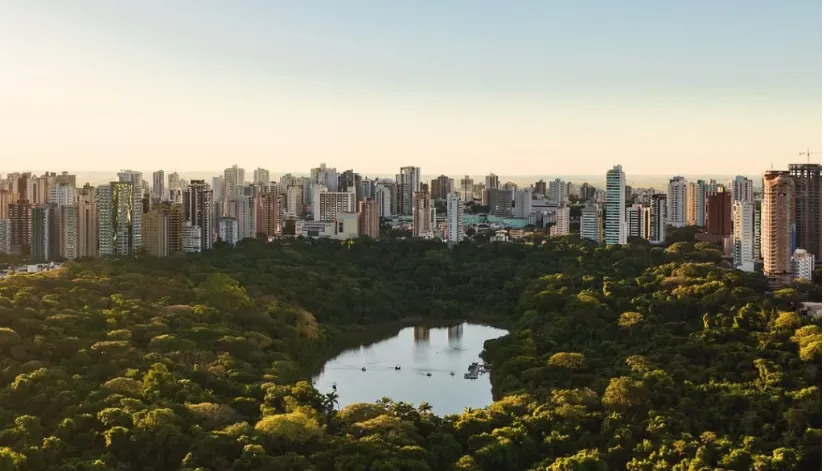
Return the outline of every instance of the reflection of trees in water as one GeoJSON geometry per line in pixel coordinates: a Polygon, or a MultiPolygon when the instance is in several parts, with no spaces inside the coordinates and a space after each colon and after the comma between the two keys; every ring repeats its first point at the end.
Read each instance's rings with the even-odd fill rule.
{"type": "Polygon", "coordinates": [[[463,324],[459,324],[459,325],[448,327],[448,340],[450,347],[458,347],[460,346],[463,333],[463,324]]]}
{"type": "Polygon", "coordinates": [[[428,343],[430,339],[430,327],[414,327],[414,337],[416,343],[428,343]]]}

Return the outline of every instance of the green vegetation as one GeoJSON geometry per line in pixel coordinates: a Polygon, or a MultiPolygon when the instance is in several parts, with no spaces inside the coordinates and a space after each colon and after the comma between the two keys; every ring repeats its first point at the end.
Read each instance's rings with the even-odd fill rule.
{"type": "Polygon", "coordinates": [[[234,250],[221,245],[210,253],[176,258],[76,261],[59,271],[0,279],[0,470],[456,470],[762,470],[821,469],[821,322],[794,314],[794,302],[820,296],[820,287],[805,282],[767,296],[765,278],[720,267],[720,252],[711,245],[679,242],[665,249],[642,244],[605,248],[567,238],[538,240],[525,244],[460,244],[450,251],[444,244],[416,240],[243,242],[234,250]],[[459,318],[508,326],[512,334],[486,343],[485,359],[494,365],[492,380],[497,402],[486,408],[446,417],[433,416],[427,404],[413,405],[386,400],[340,408],[335,394],[318,392],[305,380],[308,371],[351,341],[413,317],[435,322],[459,318]]]}

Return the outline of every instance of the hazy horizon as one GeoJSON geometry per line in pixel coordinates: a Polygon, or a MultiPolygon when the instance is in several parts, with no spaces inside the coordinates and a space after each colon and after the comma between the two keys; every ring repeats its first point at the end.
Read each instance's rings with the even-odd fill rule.
{"type": "Polygon", "coordinates": [[[0,58],[8,73],[0,75],[0,154],[3,164],[25,162],[44,169],[67,165],[82,172],[108,167],[162,167],[172,162],[184,169],[223,168],[237,161],[274,169],[300,167],[303,162],[337,161],[368,175],[410,164],[454,174],[476,167],[500,174],[599,174],[621,162],[629,174],[759,174],[770,167],[783,168],[806,148],[821,151],[821,2],[764,0],[594,2],[492,1],[406,2],[306,0],[299,2],[144,1],[134,2],[33,0],[0,4],[0,27],[5,39],[0,58]]]}
{"type": "MultiPolygon", "coordinates": [[[[602,174],[583,174],[577,175],[549,174],[497,175],[501,184],[509,181],[521,186],[530,185],[541,179],[547,182],[556,178],[576,184],[586,182],[598,187],[605,186],[606,171],[602,174]]],[[[76,175],[78,187],[88,183],[95,185],[104,184],[110,181],[115,181],[117,172],[124,169],[105,171],[74,171],[66,169],[55,170],[31,171],[38,176],[46,171],[59,173],[64,170],[76,175]]],[[[659,188],[666,185],[669,179],[677,175],[659,175],[626,173],[626,185],[641,187],[652,187],[659,188]]],[[[699,179],[709,180],[713,179],[722,184],[726,184],[736,176],[744,176],[753,180],[756,187],[761,187],[761,175],[703,174],[699,175],[679,174],[691,181],[699,179]]],[[[185,180],[204,179],[211,185],[211,178],[223,175],[223,170],[202,171],[168,170],[164,170],[164,182],[168,182],[168,175],[176,171],[185,180]]],[[[484,183],[484,177],[490,173],[482,174],[463,173],[455,175],[444,174],[449,177],[457,180],[467,175],[477,183],[484,183]]],[[[300,177],[309,175],[309,171],[299,172],[276,172],[270,170],[270,180],[276,181],[283,175],[290,174],[300,177]]],[[[394,178],[396,172],[377,172],[365,174],[359,171],[363,177],[375,179],[380,178],[394,178]]],[[[432,173],[421,172],[421,181],[425,184],[443,174],[432,173]]],[[[148,171],[135,168],[131,170],[143,172],[143,179],[151,184],[153,171],[148,171]]],[[[254,168],[244,168],[247,181],[252,181],[254,168]]],[[[13,172],[0,169],[0,175],[4,176],[13,172]]],[[[348,169],[330,166],[340,172],[348,169]]]]}

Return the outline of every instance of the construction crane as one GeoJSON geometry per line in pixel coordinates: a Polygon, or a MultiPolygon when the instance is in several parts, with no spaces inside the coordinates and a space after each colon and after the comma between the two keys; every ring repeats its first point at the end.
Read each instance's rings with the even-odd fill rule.
{"type": "Polygon", "coordinates": [[[810,162],[810,157],[811,155],[822,154],[822,152],[811,152],[809,148],[808,148],[806,152],[799,152],[799,156],[805,156],[806,154],[807,160],[807,164],[811,163],[810,162]]]}

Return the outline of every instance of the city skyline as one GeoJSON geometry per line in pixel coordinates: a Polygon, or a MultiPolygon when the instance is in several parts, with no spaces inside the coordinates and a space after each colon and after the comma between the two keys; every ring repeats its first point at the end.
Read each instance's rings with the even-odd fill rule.
{"type": "Polygon", "coordinates": [[[369,1],[229,4],[198,2],[195,15],[189,2],[145,2],[119,5],[95,1],[57,2],[45,1],[5,4],[0,9],[0,27],[11,38],[0,57],[15,73],[0,77],[0,154],[6,160],[36,162],[38,167],[57,168],[71,161],[74,172],[121,166],[112,162],[140,162],[142,168],[162,168],[172,159],[192,173],[221,168],[224,161],[243,160],[247,167],[294,168],[297,162],[343,161],[363,174],[380,173],[411,163],[455,176],[472,166],[505,175],[530,174],[578,175],[621,162],[629,174],[753,174],[801,161],[797,153],[821,143],[821,6],[819,2],[738,1],[679,4],[634,1],[631,5],[527,2],[511,5],[489,2],[437,4],[382,4],[369,1]]]}

